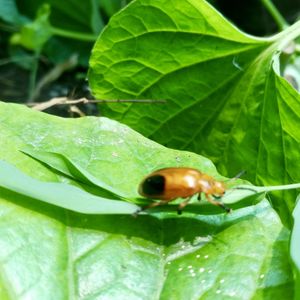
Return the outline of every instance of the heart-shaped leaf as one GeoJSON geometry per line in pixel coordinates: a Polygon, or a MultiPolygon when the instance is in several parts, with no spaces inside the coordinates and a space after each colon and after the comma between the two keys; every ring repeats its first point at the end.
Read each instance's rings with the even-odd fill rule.
{"type": "MultiPolygon", "coordinates": [[[[300,160],[299,144],[300,140],[299,121],[300,101],[299,93],[281,76],[280,70],[285,68],[280,63],[280,53],[296,38],[300,35],[300,21],[273,38],[255,38],[241,32],[225,19],[205,1],[191,0],[162,1],[158,0],[137,0],[113,17],[95,45],[90,61],[89,81],[94,94],[99,99],[139,98],[144,99],[166,99],[167,103],[163,105],[129,103],[124,105],[114,104],[103,105],[101,109],[104,114],[129,125],[146,136],[172,148],[191,150],[211,158],[224,175],[233,176],[241,170],[247,170],[247,179],[258,185],[275,185],[300,181],[300,176],[296,162],[300,160]]],[[[296,193],[285,194],[283,203],[280,195],[274,202],[284,220],[290,222],[296,193]]]]}

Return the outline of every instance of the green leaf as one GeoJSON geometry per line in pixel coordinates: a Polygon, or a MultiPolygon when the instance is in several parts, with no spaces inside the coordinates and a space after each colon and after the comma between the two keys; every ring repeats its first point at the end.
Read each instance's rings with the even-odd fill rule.
{"type": "Polygon", "coordinates": [[[14,0],[0,0],[0,19],[2,19],[7,22],[14,24],[18,24],[22,22],[23,18],[24,17],[20,16],[15,2],[14,0]]]}
{"type": "Polygon", "coordinates": [[[29,148],[40,152],[59,153],[91,174],[95,177],[100,177],[104,184],[120,191],[128,198],[138,198],[137,188],[142,178],[156,169],[171,166],[183,166],[198,168],[220,180],[224,179],[217,172],[213,164],[207,159],[192,153],[170,150],[143,137],[129,128],[107,118],[89,118],[66,120],[44,114],[39,114],[31,110],[18,106],[0,103],[0,123],[2,127],[0,134],[0,141],[5,141],[0,148],[2,159],[12,163],[22,171],[35,178],[47,181],[56,181],[61,180],[61,176],[19,151],[29,148]],[[30,165],[27,170],[16,162],[16,158],[30,165]],[[22,115],[21,120],[12,117],[16,115],[22,115]],[[47,127],[50,121],[51,130],[47,127]],[[68,142],[64,139],[68,135],[68,142]],[[35,121],[36,117],[40,121],[35,121]]]}
{"type": "Polygon", "coordinates": [[[45,43],[49,40],[52,35],[51,26],[49,22],[50,10],[49,5],[45,4],[41,6],[37,13],[36,19],[32,22],[25,24],[21,29],[20,33],[16,33],[12,36],[11,41],[14,44],[20,44],[26,48],[33,50],[37,50],[37,51],[41,50],[45,43]]]}
{"type": "MultiPolygon", "coordinates": [[[[187,227],[183,226],[179,229],[171,220],[165,220],[166,227],[170,232],[179,230],[182,235],[187,234],[191,228],[201,235],[194,240],[194,248],[188,243],[180,242],[170,245],[166,252],[167,262],[165,279],[160,299],[222,299],[234,297],[238,299],[266,299],[286,297],[291,298],[293,293],[288,287],[293,278],[291,274],[287,277],[282,275],[279,269],[273,269],[273,274],[266,271],[273,263],[283,269],[287,267],[286,263],[278,263],[283,261],[287,262],[283,256],[287,249],[284,242],[287,233],[285,229],[271,233],[268,227],[268,221],[273,222],[277,217],[268,215],[267,211],[261,208],[267,203],[262,203],[256,208],[261,211],[256,215],[257,219],[242,219],[237,223],[219,223],[220,227],[216,226],[215,219],[211,220],[215,231],[212,236],[205,229],[208,224],[201,222],[193,227],[187,227]],[[278,240],[271,246],[265,239],[266,230],[270,234],[278,240]],[[181,282],[175,286],[174,282],[181,282]]],[[[171,234],[164,240],[167,244],[176,238],[171,234]]]]}
{"type": "MultiPolygon", "coordinates": [[[[99,194],[99,189],[104,191],[105,196],[109,195],[112,199],[121,197],[125,199],[129,196],[123,194],[122,190],[117,190],[103,182],[85,170],[78,164],[62,154],[58,153],[33,150],[29,148],[21,150],[22,152],[71,178],[76,181],[97,188],[99,194]]],[[[228,204],[238,203],[234,207],[235,209],[255,204],[262,200],[261,194],[265,194],[267,192],[287,190],[300,188],[300,183],[296,184],[277,186],[260,187],[249,185],[241,185],[236,179],[233,185],[231,180],[227,180],[227,190],[225,194],[222,198],[222,202],[228,204]]],[[[201,203],[200,213],[215,213],[215,211],[209,202],[201,203]],[[206,204],[213,209],[207,209],[206,204]]],[[[195,197],[194,201],[190,201],[190,204],[196,202],[199,206],[199,204],[195,197]]]]}
{"type": "Polygon", "coordinates": [[[300,197],[298,197],[296,206],[293,213],[294,221],[294,226],[292,234],[291,243],[291,256],[299,272],[300,272],[300,254],[298,250],[299,250],[300,236],[300,200],[299,202],[300,197]]]}
{"type": "MultiPolygon", "coordinates": [[[[71,159],[60,153],[40,151],[41,150],[35,150],[31,148],[25,148],[20,151],[25,154],[50,167],[77,181],[82,182],[86,184],[93,185],[98,188],[112,192],[116,195],[125,198],[131,195],[123,195],[121,189],[115,190],[113,186],[101,181],[101,179],[97,178],[81,167],[81,166],[71,159]]],[[[236,196],[238,197],[242,195],[244,197],[250,196],[256,193],[262,193],[274,190],[291,189],[300,188],[300,184],[292,185],[288,186],[270,187],[257,187],[249,185],[240,185],[241,181],[236,179],[233,181],[232,179],[228,180],[222,179],[226,182],[230,182],[226,185],[231,189],[229,194],[224,196],[224,199],[230,198],[228,202],[229,202],[231,198],[231,202],[236,202],[236,196]]]]}
{"type": "MultiPolygon", "coordinates": [[[[95,45],[90,61],[89,82],[95,97],[101,99],[139,98],[144,99],[167,99],[166,105],[114,104],[103,105],[100,110],[106,115],[127,124],[144,135],[164,145],[174,148],[191,150],[211,158],[223,175],[231,177],[241,170],[247,170],[247,179],[257,185],[276,185],[300,181],[300,176],[296,162],[300,160],[299,144],[300,140],[299,122],[300,98],[298,93],[285,79],[281,77],[279,59],[281,51],[292,41],[300,35],[300,21],[283,32],[271,38],[255,38],[241,32],[221,16],[217,11],[204,1],[192,0],[161,1],[157,0],[137,0],[113,17],[95,45]]],[[[291,214],[296,196],[294,192],[276,197],[273,203],[286,223],[291,222],[291,214]]]]}
{"type": "MultiPolygon", "coordinates": [[[[0,188],[0,299],[89,299],[209,299],[233,297],[240,299],[292,299],[294,282],[288,255],[289,231],[283,227],[279,218],[266,200],[248,207],[234,210],[231,214],[211,215],[207,216],[186,212],[179,216],[173,213],[157,213],[153,216],[143,215],[134,218],[129,215],[84,215],[41,202],[4,188],[0,188]]],[[[205,158],[192,153],[168,149],[149,140],[127,127],[109,119],[89,117],[77,119],[64,119],[31,110],[19,105],[0,103],[0,159],[14,165],[24,173],[37,180],[65,185],[72,183],[69,178],[19,151],[29,147],[42,151],[60,153],[83,168],[97,178],[133,197],[137,196],[137,186],[144,176],[155,169],[170,166],[188,166],[198,168],[222,181],[212,163],[205,158]]],[[[26,183],[22,182],[20,189],[34,190],[35,180],[26,183]]],[[[2,172],[0,177],[11,181],[12,177],[2,172]]]]}
{"type": "Polygon", "coordinates": [[[294,223],[294,224],[291,237],[290,250],[290,254],[295,266],[295,273],[296,277],[295,284],[295,289],[296,295],[295,299],[298,299],[300,296],[300,290],[299,286],[300,282],[300,254],[299,250],[300,240],[300,200],[299,202],[300,197],[298,195],[297,202],[297,203],[293,213],[294,223]]]}
{"type": "MultiPolygon", "coordinates": [[[[75,162],[63,155],[63,154],[51,152],[46,152],[29,149],[23,149],[22,152],[65,175],[70,177],[78,183],[83,184],[85,189],[88,189],[86,185],[96,188],[90,192],[115,200],[121,198],[129,200],[130,196],[123,193],[122,189],[116,189],[111,185],[109,185],[91,174],[75,162]]],[[[286,186],[282,187],[270,187],[266,188],[262,187],[256,187],[248,185],[240,186],[238,180],[234,183],[237,187],[231,184],[228,187],[228,192],[222,198],[222,202],[236,205],[230,205],[234,209],[254,205],[263,199],[261,193],[274,189],[287,188],[286,186]]],[[[195,196],[189,204],[190,211],[198,212],[204,214],[222,213],[225,212],[214,206],[213,206],[208,202],[203,200],[199,203],[195,196]],[[191,205],[192,203],[196,203],[196,205],[191,205]]],[[[175,206],[177,212],[178,203],[174,201],[165,208],[168,210],[175,210],[169,206],[175,206]]],[[[130,200],[145,205],[148,203],[147,202],[136,199],[130,200]]],[[[49,203],[53,203],[53,200],[47,201],[41,198],[41,200],[49,203]]],[[[6,185],[12,180],[9,179],[3,183],[6,185]]],[[[289,188],[296,188],[300,185],[295,186],[289,188]]],[[[14,179],[11,184],[15,184],[14,179]]],[[[160,211],[161,207],[157,209],[160,211]]]]}
{"type": "Polygon", "coordinates": [[[85,170],[79,165],[75,162],[70,159],[59,153],[38,151],[30,149],[23,149],[22,152],[44,163],[67,176],[71,177],[76,180],[84,183],[90,185],[92,185],[99,189],[99,188],[114,195],[114,196],[126,198],[126,195],[123,195],[122,190],[118,189],[117,191],[114,187],[102,181],[91,174],[85,170]]]}

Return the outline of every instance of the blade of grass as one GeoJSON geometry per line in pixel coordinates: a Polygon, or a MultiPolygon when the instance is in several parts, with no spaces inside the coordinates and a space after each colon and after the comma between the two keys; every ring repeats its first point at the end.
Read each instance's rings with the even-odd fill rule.
{"type": "Polygon", "coordinates": [[[0,187],[34,199],[40,201],[41,201],[77,212],[88,214],[133,214],[139,207],[129,202],[108,199],[90,194],[74,186],[63,183],[43,182],[35,179],[23,173],[14,166],[4,161],[0,161],[0,187]]]}

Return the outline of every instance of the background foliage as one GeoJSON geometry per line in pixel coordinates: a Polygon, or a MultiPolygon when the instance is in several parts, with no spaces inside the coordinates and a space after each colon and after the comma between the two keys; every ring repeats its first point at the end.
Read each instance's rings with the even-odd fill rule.
{"type": "MultiPolygon", "coordinates": [[[[300,23],[296,22],[300,9],[296,1],[286,1],[282,10],[286,21],[275,16],[271,17],[265,8],[268,1],[250,1],[244,7],[248,18],[242,17],[242,10],[238,1],[211,1],[212,6],[203,0],[135,0],[127,6],[127,1],[24,1],[0,0],[1,85],[1,99],[32,102],[59,95],[66,95],[85,78],[89,59],[89,84],[94,96],[101,99],[164,99],[167,103],[134,104],[99,104],[101,113],[115,120],[100,118],[63,119],[34,111],[18,105],[0,103],[0,288],[0,299],[126,299],[267,299],[276,298],[299,299],[299,207],[296,203],[297,191],[281,192],[271,195],[258,194],[233,204],[234,212],[228,215],[204,202],[190,205],[182,216],[175,214],[176,205],[158,208],[136,218],[130,215],[140,203],[137,187],[143,176],[156,169],[169,166],[189,166],[197,168],[223,181],[244,169],[251,184],[270,185],[298,182],[299,142],[299,47],[300,23]],[[256,37],[241,32],[239,28],[260,36],[256,37]],[[220,9],[238,28],[215,9],[220,9]]],[[[98,114],[97,106],[87,106],[86,113],[98,114]]],[[[228,201],[233,202],[234,192],[229,191],[228,201]]]]}
{"type": "MultiPolygon", "coordinates": [[[[46,1],[42,0],[34,1],[0,0],[0,99],[16,102],[47,100],[55,96],[66,96],[77,97],[88,96],[84,80],[90,52],[99,32],[108,21],[110,17],[127,4],[130,0],[89,0],[84,2],[68,0],[63,2],[55,0],[46,1]],[[29,32],[44,34],[46,28],[42,25],[35,24],[38,12],[46,3],[50,5],[50,13],[48,19],[48,36],[41,49],[36,45],[32,45],[31,49],[27,49],[22,46],[22,39],[19,35],[24,31],[24,27],[31,27],[29,32]],[[43,79],[47,79],[40,93],[35,93],[35,81],[38,85],[43,79]],[[50,78],[46,76],[49,72],[58,69],[60,71],[50,78]],[[18,39],[11,39],[17,34],[18,39]],[[20,86],[17,91],[13,86],[20,86]]],[[[256,0],[248,1],[244,4],[236,0],[225,1],[221,0],[209,1],[237,25],[245,31],[259,36],[268,35],[277,31],[276,24],[263,4],[256,0]]],[[[299,15],[298,0],[288,0],[283,3],[278,0],[274,2],[280,9],[287,20],[293,23],[299,15]]],[[[49,112],[62,115],[69,115],[66,108],[49,109],[49,112]]],[[[86,114],[98,114],[94,107],[89,106],[84,108],[86,114]]]]}

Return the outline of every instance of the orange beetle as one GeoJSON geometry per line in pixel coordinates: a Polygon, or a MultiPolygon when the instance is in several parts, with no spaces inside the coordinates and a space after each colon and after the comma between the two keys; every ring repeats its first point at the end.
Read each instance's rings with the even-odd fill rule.
{"type": "Polygon", "coordinates": [[[201,193],[205,194],[207,200],[214,205],[222,207],[226,212],[230,212],[232,210],[225,206],[222,202],[216,201],[212,198],[219,198],[223,196],[226,189],[223,183],[215,180],[214,178],[195,169],[184,167],[173,167],[171,168],[166,168],[155,171],[144,178],[139,187],[138,193],[147,198],[160,200],[162,201],[152,203],[140,209],[140,211],[158,206],[163,205],[178,198],[186,198],[178,207],[178,213],[180,214],[182,210],[189,202],[193,195],[198,194],[198,200],[200,200],[201,193]]]}

